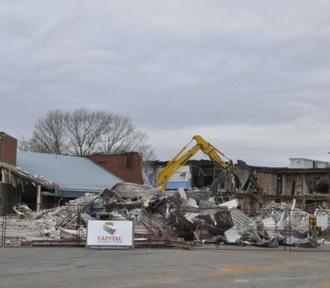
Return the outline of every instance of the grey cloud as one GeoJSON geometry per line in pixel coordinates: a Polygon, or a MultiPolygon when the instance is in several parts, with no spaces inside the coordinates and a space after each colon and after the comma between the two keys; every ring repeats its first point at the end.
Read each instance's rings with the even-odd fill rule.
{"type": "MultiPolygon", "coordinates": [[[[18,137],[30,135],[34,121],[48,110],[56,108],[71,109],[82,107],[108,109],[131,116],[138,127],[148,131],[160,157],[166,157],[192,133],[204,132],[212,138],[208,130],[226,133],[225,148],[237,155],[240,148],[258,162],[284,163],[284,159],[295,153],[294,145],[307,155],[322,156],[327,149],[325,131],[314,127],[326,127],[330,119],[328,108],[330,104],[329,92],[330,60],[328,56],[330,41],[329,3],[325,1],[203,1],[83,1],[79,0],[37,1],[0,0],[1,7],[0,78],[0,94],[2,105],[6,110],[1,113],[2,130],[6,130],[18,137]],[[259,135],[259,147],[247,135],[246,130],[252,135],[259,135]],[[175,133],[175,141],[170,142],[160,135],[170,136],[175,133]],[[281,160],[268,154],[269,149],[282,156],[281,160]],[[313,134],[314,143],[303,140],[313,134]],[[313,126],[300,124],[306,118],[313,126]],[[281,145],[275,144],[275,136],[281,139],[281,145]],[[229,131],[235,127],[241,127],[233,129],[240,137],[229,131]],[[298,144],[291,139],[300,139],[298,144]],[[301,128],[304,136],[301,140],[301,128]],[[306,143],[300,148],[299,143],[306,143]]],[[[222,140],[213,138],[221,145],[222,140]]]]}

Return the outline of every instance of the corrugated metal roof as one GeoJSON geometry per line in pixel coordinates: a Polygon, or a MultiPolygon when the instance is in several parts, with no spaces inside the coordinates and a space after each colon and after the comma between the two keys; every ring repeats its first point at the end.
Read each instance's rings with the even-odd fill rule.
{"type": "Polygon", "coordinates": [[[253,223],[252,219],[247,216],[241,211],[237,209],[233,209],[231,210],[230,211],[231,217],[234,224],[235,225],[239,228],[242,227],[247,227],[253,223]]]}
{"type": "Polygon", "coordinates": [[[239,233],[239,232],[236,226],[233,226],[233,227],[225,231],[224,233],[227,243],[232,244],[236,244],[242,237],[239,233]]]}
{"type": "Polygon", "coordinates": [[[59,187],[56,191],[56,195],[63,197],[77,197],[86,192],[101,192],[106,188],[114,185],[119,182],[123,182],[123,180],[115,176],[86,158],[77,156],[59,155],[42,153],[19,151],[17,158],[17,165],[31,174],[41,176],[58,185],[59,187]]]}

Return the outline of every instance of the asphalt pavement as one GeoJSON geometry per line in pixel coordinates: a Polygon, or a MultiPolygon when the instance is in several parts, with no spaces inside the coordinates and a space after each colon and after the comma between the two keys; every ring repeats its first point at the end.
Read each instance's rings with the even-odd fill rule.
{"type": "Polygon", "coordinates": [[[124,288],[169,287],[191,288],[226,287],[330,287],[330,252],[308,250],[295,252],[276,250],[248,249],[226,250],[198,250],[152,249],[137,249],[129,251],[91,250],[83,248],[51,248],[8,248],[0,249],[0,287],[25,288],[95,287],[99,288],[120,287],[124,288]]]}

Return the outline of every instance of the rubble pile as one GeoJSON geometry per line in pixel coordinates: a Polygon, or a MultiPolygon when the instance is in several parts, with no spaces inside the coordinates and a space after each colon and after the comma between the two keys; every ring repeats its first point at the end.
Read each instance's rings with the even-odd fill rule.
{"type": "MultiPolygon", "coordinates": [[[[110,189],[106,189],[98,195],[89,194],[72,201],[61,207],[45,210],[38,213],[32,211],[25,205],[17,205],[14,209],[17,214],[17,219],[9,219],[9,235],[24,238],[27,242],[36,239],[85,239],[87,221],[92,219],[99,220],[134,220],[135,240],[175,240],[180,239],[193,243],[223,243],[235,245],[250,245],[272,247],[283,245],[305,246],[314,247],[316,243],[315,237],[309,233],[309,220],[310,214],[295,207],[295,201],[289,204],[283,203],[271,203],[261,208],[255,217],[249,217],[239,209],[239,201],[234,199],[221,203],[217,202],[208,189],[202,196],[199,190],[187,191],[182,189],[161,193],[156,189],[149,186],[127,183],[119,183],[110,189]]],[[[314,213],[320,216],[328,215],[325,219],[329,219],[329,210],[318,210],[314,213]]],[[[325,224],[324,230],[330,229],[325,224]]]]}
{"type": "Polygon", "coordinates": [[[7,239],[12,239],[19,238],[21,242],[37,240],[55,240],[63,238],[65,239],[65,231],[74,233],[68,238],[72,238],[74,234],[78,238],[84,237],[85,229],[81,225],[80,219],[83,210],[96,200],[99,197],[92,194],[87,194],[80,198],[70,201],[65,205],[60,207],[44,210],[37,212],[32,211],[27,205],[23,204],[15,205],[12,209],[17,213],[16,217],[12,215],[5,217],[0,217],[0,223],[5,223],[6,230],[5,234],[7,239]],[[82,232],[77,234],[77,231],[81,231],[82,232]]]}

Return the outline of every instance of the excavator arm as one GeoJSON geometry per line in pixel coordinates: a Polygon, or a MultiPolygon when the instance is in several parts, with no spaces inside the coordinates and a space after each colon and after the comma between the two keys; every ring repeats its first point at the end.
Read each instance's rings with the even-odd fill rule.
{"type": "Polygon", "coordinates": [[[187,146],[183,147],[175,157],[170,161],[167,164],[160,172],[158,176],[158,184],[160,187],[160,191],[165,191],[169,180],[173,175],[177,171],[192,157],[200,150],[210,157],[209,158],[215,162],[224,169],[229,169],[233,167],[233,162],[228,159],[230,161],[224,161],[222,157],[226,157],[222,152],[217,149],[212,145],[206,141],[199,135],[195,135],[192,139],[196,141],[196,143],[192,148],[187,151],[187,146]]]}

